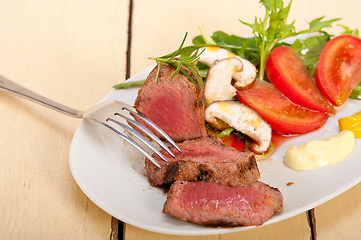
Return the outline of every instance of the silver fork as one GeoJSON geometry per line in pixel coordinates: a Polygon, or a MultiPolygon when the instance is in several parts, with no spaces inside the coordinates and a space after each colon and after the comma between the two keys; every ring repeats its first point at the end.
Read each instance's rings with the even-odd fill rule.
{"type": "Polygon", "coordinates": [[[160,168],[160,164],[142,147],[130,137],[121,132],[119,128],[125,129],[130,134],[139,140],[148,147],[162,159],[167,162],[167,160],[161,152],[147,139],[135,129],[139,129],[150,138],[169,153],[173,157],[175,156],[170,149],[151,131],[141,123],[138,119],[142,120],[157,132],[180,152],[181,151],[174,141],[159,127],[142,113],[136,111],[136,109],[125,103],[118,101],[105,101],[99,104],[87,111],[80,111],[61,104],[38,94],[4,77],[0,75],[0,90],[12,93],[16,95],[35,102],[67,115],[77,118],[82,118],[103,126],[111,130],[133,146],[146,156],[153,164],[160,168]]]}

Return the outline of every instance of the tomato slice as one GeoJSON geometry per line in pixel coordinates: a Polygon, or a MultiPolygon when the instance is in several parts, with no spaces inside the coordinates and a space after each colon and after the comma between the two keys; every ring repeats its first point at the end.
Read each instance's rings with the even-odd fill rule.
{"type": "Polygon", "coordinates": [[[288,46],[281,46],[276,48],[275,48],[269,56],[266,63],[266,71],[269,79],[279,91],[293,102],[304,107],[312,110],[325,112],[333,115],[335,111],[332,105],[323,95],[317,86],[313,78],[307,69],[301,57],[296,50],[288,46]]]}
{"type": "Polygon", "coordinates": [[[245,149],[245,142],[242,140],[238,138],[233,134],[232,133],[227,136],[223,136],[221,139],[225,145],[232,147],[238,150],[239,151],[244,151],[245,149]]]}
{"type": "Polygon", "coordinates": [[[276,89],[276,87],[270,83],[263,80],[257,79],[250,88],[238,91],[237,96],[240,101],[249,106],[259,113],[263,119],[269,123],[272,129],[282,134],[301,134],[313,131],[322,126],[328,118],[328,113],[314,111],[302,107],[292,102],[276,89]]]}
{"type": "Polygon", "coordinates": [[[332,104],[339,106],[343,104],[351,94],[352,91],[361,80],[361,39],[350,35],[341,35],[330,40],[325,46],[321,52],[315,74],[316,82],[319,88],[332,104]]]}

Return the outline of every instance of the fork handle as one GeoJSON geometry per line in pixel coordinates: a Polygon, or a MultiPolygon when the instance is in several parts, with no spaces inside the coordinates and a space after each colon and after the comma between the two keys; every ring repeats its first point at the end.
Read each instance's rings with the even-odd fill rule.
{"type": "Polygon", "coordinates": [[[83,111],[80,111],[61,104],[45,97],[30,90],[4,77],[0,75],[0,90],[2,90],[5,92],[9,92],[24,98],[40,104],[67,115],[78,118],[82,118],[83,116],[83,111]]]}

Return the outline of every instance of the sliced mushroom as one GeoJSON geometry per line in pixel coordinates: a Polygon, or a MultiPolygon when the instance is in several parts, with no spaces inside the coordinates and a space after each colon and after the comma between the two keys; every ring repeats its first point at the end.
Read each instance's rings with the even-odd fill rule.
{"type": "Polygon", "coordinates": [[[242,63],[239,59],[235,58],[228,58],[218,61],[217,59],[212,65],[209,70],[206,78],[205,93],[204,91],[206,102],[206,107],[210,104],[215,101],[228,100],[232,100],[236,93],[237,89],[232,86],[232,76],[234,72],[238,72],[242,71],[243,67],[242,63]]]}
{"type": "Polygon", "coordinates": [[[234,85],[236,89],[244,88],[250,84],[256,79],[257,71],[256,67],[249,61],[237,55],[232,52],[220,47],[211,46],[209,47],[201,48],[200,50],[204,50],[204,51],[200,56],[199,61],[209,66],[211,66],[214,62],[214,61],[232,57],[238,58],[242,62],[243,66],[243,71],[235,72],[234,72],[233,76],[232,76],[235,81],[234,85]]]}
{"type": "Polygon", "coordinates": [[[258,153],[262,153],[266,152],[269,148],[271,143],[272,134],[272,130],[270,126],[259,114],[249,107],[239,102],[233,101],[222,101],[220,102],[215,102],[208,106],[205,111],[205,117],[207,122],[212,126],[218,129],[223,130],[229,127],[232,127],[253,139],[255,143],[250,145],[250,149],[258,153]]]}

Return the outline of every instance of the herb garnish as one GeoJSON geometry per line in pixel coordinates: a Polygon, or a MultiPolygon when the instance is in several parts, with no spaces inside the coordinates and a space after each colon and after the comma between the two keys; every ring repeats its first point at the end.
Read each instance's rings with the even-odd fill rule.
{"type": "Polygon", "coordinates": [[[155,60],[157,65],[158,69],[156,77],[156,81],[158,81],[161,63],[166,63],[177,68],[172,75],[170,81],[180,72],[182,72],[196,87],[198,90],[198,86],[194,80],[182,67],[182,66],[186,68],[191,71],[203,88],[204,88],[203,80],[198,74],[196,68],[196,64],[199,59],[200,54],[204,51],[200,52],[199,51],[200,46],[189,46],[183,47],[188,33],[186,33],[179,48],[175,51],[166,55],[160,57],[154,58],[148,58],[154,60],[155,60]]]}
{"type": "MultiPolygon", "coordinates": [[[[292,45],[301,55],[307,63],[306,64],[312,75],[314,68],[317,64],[319,54],[322,48],[332,36],[323,31],[324,28],[330,27],[333,22],[340,20],[339,18],[327,20],[323,20],[325,17],[320,17],[313,20],[309,23],[309,29],[297,32],[294,26],[295,21],[287,25],[288,15],[292,1],[284,8],[282,0],[260,0],[260,2],[265,8],[265,14],[264,18],[255,18],[254,23],[247,23],[241,20],[240,22],[252,28],[253,32],[253,37],[241,37],[234,35],[229,35],[221,31],[215,31],[211,37],[207,34],[203,27],[200,27],[201,36],[196,36],[193,40],[193,44],[197,46],[203,46],[215,43],[218,46],[230,50],[239,56],[249,60],[258,68],[258,78],[262,79],[266,79],[265,70],[265,66],[268,56],[274,48],[280,45],[290,45],[282,41],[287,38],[308,33],[317,33],[314,39],[310,39],[294,45],[292,45]],[[304,51],[312,49],[313,50],[304,55],[304,51]]],[[[346,32],[358,33],[353,31],[343,26],[346,32]]],[[[207,67],[202,66],[200,70],[207,70],[207,67]]]]}
{"type": "Polygon", "coordinates": [[[260,2],[265,8],[265,14],[264,19],[258,18],[256,17],[253,24],[244,22],[241,19],[240,22],[252,28],[253,30],[254,38],[259,50],[260,59],[259,72],[259,78],[264,80],[265,74],[265,65],[268,57],[270,53],[277,43],[287,38],[292,36],[296,36],[301,34],[308,33],[320,32],[324,28],[330,27],[333,22],[340,20],[341,19],[334,19],[323,21],[323,17],[317,18],[310,22],[310,26],[309,29],[298,32],[295,31],[294,22],[287,24],[287,20],[292,0],[290,2],[285,8],[282,0],[260,0],[260,2]]]}

